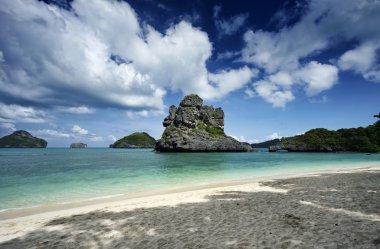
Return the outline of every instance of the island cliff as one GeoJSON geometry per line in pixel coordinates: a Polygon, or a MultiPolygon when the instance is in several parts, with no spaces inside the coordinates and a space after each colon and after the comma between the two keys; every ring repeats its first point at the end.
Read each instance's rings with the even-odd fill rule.
{"type": "Polygon", "coordinates": [[[47,146],[47,141],[44,140],[33,136],[28,132],[23,130],[18,130],[20,131],[16,131],[10,135],[2,137],[0,140],[0,148],[46,148],[47,146]]]}
{"type": "Polygon", "coordinates": [[[166,128],[162,135],[161,139],[157,141],[155,149],[162,152],[189,152],[193,151],[208,152],[208,151],[213,152],[221,151],[230,152],[235,152],[254,151],[249,144],[240,142],[228,136],[224,132],[224,111],[220,108],[215,108],[211,106],[203,106],[203,100],[197,95],[192,94],[184,97],[178,108],[172,104],[169,109],[169,114],[164,120],[162,125],[166,128]]]}
{"type": "Polygon", "coordinates": [[[87,144],[81,143],[72,143],[70,146],[70,148],[87,148],[87,144]]]}
{"type": "Polygon", "coordinates": [[[365,127],[342,129],[335,131],[329,130],[322,128],[313,129],[306,132],[305,134],[281,139],[277,144],[269,147],[269,152],[275,152],[281,150],[286,150],[290,152],[338,152],[342,151],[353,152],[367,152],[371,153],[380,152],[380,120],[371,125],[365,127]]]}

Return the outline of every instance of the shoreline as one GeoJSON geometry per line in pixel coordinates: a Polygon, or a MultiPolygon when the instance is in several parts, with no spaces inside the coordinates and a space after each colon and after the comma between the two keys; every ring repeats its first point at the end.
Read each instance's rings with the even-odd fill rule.
{"type": "Polygon", "coordinates": [[[310,172],[265,176],[243,179],[220,183],[182,188],[166,191],[157,191],[153,193],[137,196],[120,196],[109,198],[101,198],[89,201],[59,205],[59,207],[40,207],[21,210],[14,210],[14,212],[7,212],[0,213],[0,243],[8,240],[19,237],[44,226],[47,222],[64,217],[87,214],[94,212],[121,212],[130,211],[143,208],[151,208],[163,206],[170,206],[174,207],[180,204],[193,203],[195,204],[207,202],[207,196],[220,194],[222,192],[262,192],[285,193],[286,191],[282,189],[278,189],[260,184],[263,182],[271,182],[286,179],[309,177],[338,174],[368,172],[380,170],[380,164],[373,164],[375,165],[352,168],[344,168],[316,170],[310,172]]]}
{"type": "MultiPolygon", "coordinates": [[[[346,167],[341,165],[335,168],[330,167],[317,170],[313,169],[309,171],[304,169],[298,170],[285,174],[281,173],[260,175],[251,177],[230,180],[218,181],[207,184],[196,184],[162,190],[139,192],[141,193],[118,194],[106,196],[92,197],[91,198],[77,201],[50,204],[27,207],[13,208],[2,210],[0,213],[0,222],[5,220],[14,219],[41,214],[68,210],[80,208],[89,208],[94,207],[111,205],[117,202],[125,202],[136,199],[146,198],[163,195],[183,193],[202,190],[211,190],[226,187],[231,187],[243,185],[270,181],[298,177],[305,177],[322,174],[328,174],[352,172],[371,169],[380,170],[380,163],[354,163],[355,166],[346,167]]],[[[326,165],[321,165],[322,167],[326,167],[326,165]]]]}

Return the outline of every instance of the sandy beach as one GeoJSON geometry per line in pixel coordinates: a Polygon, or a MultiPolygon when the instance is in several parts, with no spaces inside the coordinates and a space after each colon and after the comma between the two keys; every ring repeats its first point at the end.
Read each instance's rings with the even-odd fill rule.
{"type": "Polygon", "coordinates": [[[46,209],[30,212],[19,211],[11,215],[0,214],[0,248],[364,248],[380,248],[380,165],[350,170],[341,170],[334,172],[315,172],[302,175],[284,176],[257,182],[243,182],[227,183],[222,186],[210,186],[198,189],[191,189],[136,198],[105,200],[53,210],[46,209]]]}

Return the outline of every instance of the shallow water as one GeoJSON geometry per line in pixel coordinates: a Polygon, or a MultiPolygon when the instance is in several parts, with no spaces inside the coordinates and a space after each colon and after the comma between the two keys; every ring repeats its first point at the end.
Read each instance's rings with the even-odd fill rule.
{"type": "Polygon", "coordinates": [[[328,169],[375,165],[380,163],[380,154],[368,155],[364,153],[269,153],[264,150],[256,153],[156,153],[143,149],[120,149],[98,148],[78,149],[56,148],[49,148],[45,149],[0,149],[0,210],[64,203],[125,194],[147,193],[151,191],[164,190],[249,178],[271,175],[277,175],[328,169]]]}

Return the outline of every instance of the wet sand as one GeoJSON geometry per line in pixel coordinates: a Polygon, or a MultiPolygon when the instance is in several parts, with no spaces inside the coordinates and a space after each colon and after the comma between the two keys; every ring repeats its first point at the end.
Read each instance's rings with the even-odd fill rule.
{"type": "Polygon", "coordinates": [[[291,177],[284,179],[239,184],[150,196],[95,204],[67,209],[40,213],[0,220],[0,248],[364,248],[380,248],[380,170],[378,166],[365,169],[291,177]]]}

